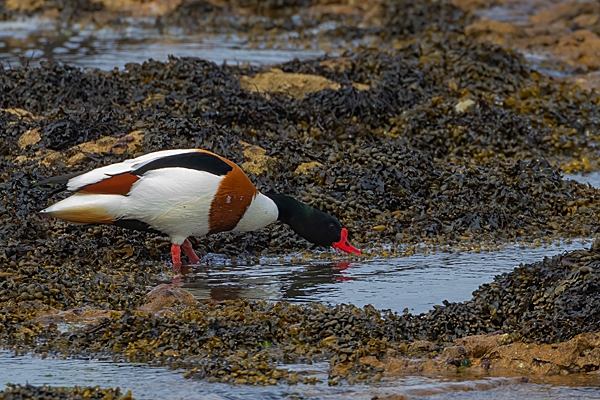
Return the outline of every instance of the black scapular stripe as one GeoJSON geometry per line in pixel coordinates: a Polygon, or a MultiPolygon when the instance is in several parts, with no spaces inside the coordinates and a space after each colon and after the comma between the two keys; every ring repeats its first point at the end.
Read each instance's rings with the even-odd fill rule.
{"type": "Polygon", "coordinates": [[[73,178],[81,175],[87,172],[88,171],[78,171],[80,172],[76,172],[48,178],[38,182],[32,184],[33,186],[51,184],[67,184],[69,180],[73,178]]]}
{"type": "Polygon", "coordinates": [[[79,171],[81,172],[76,172],[46,179],[38,182],[34,182],[30,184],[30,188],[39,187],[50,184],[55,185],[60,185],[49,192],[50,197],[67,189],[67,185],[69,180],[73,178],[81,175],[87,172],[85,171],[79,171]]]}
{"type": "Polygon", "coordinates": [[[140,231],[146,231],[152,233],[163,234],[163,233],[153,228],[148,224],[144,222],[138,220],[132,219],[121,219],[114,222],[113,224],[120,227],[140,231]]]}
{"type": "Polygon", "coordinates": [[[131,173],[139,176],[151,170],[157,170],[155,169],[177,167],[193,169],[201,171],[205,171],[215,175],[221,176],[225,175],[232,170],[232,167],[218,157],[212,154],[201,152],[190,152],[168,156],[152,161],[142,166],[131,172],[131,173]]]}

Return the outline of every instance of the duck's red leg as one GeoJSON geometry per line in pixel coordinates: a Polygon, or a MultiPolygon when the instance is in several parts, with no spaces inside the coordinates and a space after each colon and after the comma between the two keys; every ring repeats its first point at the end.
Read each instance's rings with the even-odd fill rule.
{"type": "Polygon", "coordinates": [[[171,249],[172,256],[173,268],[174,269],[178,271],[181,269],[181,252],[180,245],[172,244],[171,249]]]}
{"type": "Polygon", "coordinates": [[[190,241],[186,238],[182,245],[181,246],[188,257],[192,265],[193,264],[197,264],[201,263],[199,258],[195,252],[192,245],[190,241]]]}

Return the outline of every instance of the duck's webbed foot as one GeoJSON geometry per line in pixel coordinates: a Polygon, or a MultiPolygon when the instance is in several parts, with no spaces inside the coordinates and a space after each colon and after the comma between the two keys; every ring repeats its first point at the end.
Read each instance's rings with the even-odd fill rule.
{"type": "Polygon", "coordinates": [[[186,238],[182,245],[181,246],[188,257],[190,261],[191,264],[198,264],[200,263],[200,259],[197,254],[196,254],[190,241],[186,238]]]}

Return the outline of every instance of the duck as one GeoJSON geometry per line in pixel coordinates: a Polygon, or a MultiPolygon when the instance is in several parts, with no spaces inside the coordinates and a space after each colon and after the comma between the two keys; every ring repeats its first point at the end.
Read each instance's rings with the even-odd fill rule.
{"type": "Polygon", "coordinates": [[[174,149],[153,152],[131,159],[91,170],[47,179],[38,184],[63,183],[72,195],[40,211],[41,216],[56,218],[75,224],[102,224],[161,234],[170,238],[173,269],[181,268],[181,248],[192,264],[199,264],[200,260],[189,239],[222,232],[244,232],[260,229],[277,221],[281,221],[306,240],[323,247],[332,247],[340,252],[360,254],[360,250],[350,244],[347,231],[335,217],[286,195],[260,192],[240,167],[233,162],[212,152],[201,149],[174,149]]]}

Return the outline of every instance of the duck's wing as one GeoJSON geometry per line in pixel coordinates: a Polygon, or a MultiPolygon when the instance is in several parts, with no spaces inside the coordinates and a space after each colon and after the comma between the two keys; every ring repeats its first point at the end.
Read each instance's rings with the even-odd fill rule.
{"type": "Polygon", "coordinates": [[[150,153],[136,158],[98,168],[87,172],[77,172],[50,178],[39,182],[35,185],[56,184],[66,184],[66,190],[76,193],[111,194],[127,194],[133,184],[147,172],[153,170],[176,167],[204,171],[220,176],[225,175],[235,167],[233,163],[208,151],[196,149],[176,149],[150,153]]]}

